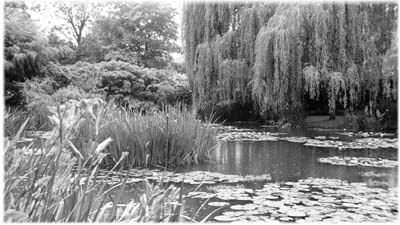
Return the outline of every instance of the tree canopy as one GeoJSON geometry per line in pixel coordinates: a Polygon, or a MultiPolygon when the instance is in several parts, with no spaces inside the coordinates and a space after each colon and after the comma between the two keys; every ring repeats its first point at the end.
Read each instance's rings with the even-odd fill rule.
{"type": "Polygon", "coordinates": [[[116,59],[124,61],[128,61],[148,67],[157,67],[155,68],[165,67],[167,62],[171,60],[170,53],[178,50],[178,46],[174,43],[177,39],[177,25],[173,18],[177,13],[175,9],[167,5],[154,2],[145,3],[123,2],[115,2],[107,14],[99,17],[95,22],[92,29],[91,36],[96,38],[99,43],[107,49],[104,56],[106,60],[116,59]]]}
{"type": "Polygon", "coordinates": [[[185,41],[187,71],[193,91],[193,100],[197,107],[202,108],[222,102],[253,102],[256,109],[263,115],[270,118],[288,118],[298,121],[306,101],[327,98],[331,117],[334,117],[337,104],[350,110],[368,105],[375,109],[378,99],[396,99],[393,89],[397,91],[397,76],[390,76],[398,72],[390,68],[389,64],[397,66],[394,60],[397,54],[392,50],[396,47],[392,41],[396,37],[397,5],[386,3],[360,3],[272,4],[255,2],[246,4],[230,3],[215,3],[187,2],[184,7],[183,29],[185,41]],[[226,66],[229,62],[230,71],[241,71],[239,75],[233,72],[226,72],[226,66]],[[233,88],[227,88],[226,84],[243,84],[233,88]],[[385,96],[381,93],[391,93],[385,96]]]}
{"type": "Polygon", "coordinates": [[[38,75],[40,74],[40,69],[50,61],[56,61],[68,57],[72,54],[72,50],[67,46],[61,45],[56,48],[50,46],[45,36],[39,32],[36,24],[32,21],[31,16],[27,13],[25,4],[20,2],[7,2],[5,5],[5,27],[4,50],[4,58],[5,80],[6,87],[5,92],[6,102],[11,101],[17,101],[12,98],[17,96],[18,90],[15,82],[20,82],[38,75]]]}

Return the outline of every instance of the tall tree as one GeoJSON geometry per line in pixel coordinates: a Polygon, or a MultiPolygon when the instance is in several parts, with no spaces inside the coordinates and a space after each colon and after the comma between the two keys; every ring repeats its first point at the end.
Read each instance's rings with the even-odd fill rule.
{"type": "Polygon", "coordinates": [[[175,42],[177,38],[177,25],[173,18],[177,13],[175,9],[168,5],[154,2],[144,3],[137,3],[129,2],[119,3],[117,2],[113,4],[113,10],[110,10],[108,14],[99,18],[94,25],[92,35],[99,38],[98,39],[103,46],[107,46],[110,57],[117,57],[115,53],[119,52],[122,59],[137,57],[138,63],[148,67],[164,67],[171,58],[169,53],[179,50],[175,42]]]}
{"type": "Polygon", "coordinates": [[[103,11],[104,4],[99,3],[73,2],[68,3],[60,1],[53,4],[57,9],[59,14],[63,19],[66,23],[53,27],[54,30],[56,30],[64,36],[69,42],[73,43],[73,47],[75,50],[76,61],[85,58],[88,53],[87,45],[91,43],[84,43],[90,40],[90,38],[86,38],[90,32],[90,29],[101,11],[103,11]]]}
{"type": "MultiPolygon", "coordinates": [[[[253,3],[246,4],[228,3],[198,3],[188,2],[184,6],[183,32],[185,43],[187,72],[193,92],[193,102],[199,109],[224,102],[239,103],[254,101],[256,109],[267,118],[284,118],[301,121],[301,118],[296,118],[309,98],[318,101],[321,97],[328,101],[329,113],[334,119],[337,104],[352,110],[356,107],[362,107],[367,104],[374,108],[383,94],[382,81],[388,79],[397,84],[397,77],[382,75],[382,59],[386,56],[385,64],[394,61],[387,53],[391,46],[392,35],[397,21],[397,5],[386,3],[360,3],[356,4],[336,3],[310,4],[275,4],[253,3]],[[242,83],[246,81],[247,85],[234,86],[229,84],[242,83]],[[243,71],[240,76],[231,71],[243,71]],[[249,100],[249,85],[251,98],[249,100]]],[[[394,85],[385,85],[394,89],[394,85]]],[[[394,71],[387,69],[383,71],[394,71]]]]}
{"type": "Polygon", "coordinates": [[[68,4],[63,2],[57,2],[57,7],[60,12],[63,16],[68,25],[72,31],[72,34],[78,48],[82,45],[82,41],[84,34],[85,28],[87,27],[89,20],[90,17],[89,4],[81,2],[71,3],[68,4]]]}

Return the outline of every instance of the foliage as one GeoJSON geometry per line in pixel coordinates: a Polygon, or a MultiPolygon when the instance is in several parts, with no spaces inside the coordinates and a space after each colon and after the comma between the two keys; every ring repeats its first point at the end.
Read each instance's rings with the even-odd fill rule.
{"type": "MultiPolygon", "coordinates": [[[[24,109],[18,108],[7,108],[4,113],[4,136],[7,137],[14,137],[17,133],[19,129],[22,125],[28,118],[28,113],[23,110],[24,109]]],[[[29,125],[30,124],[26,125],[29,126],[29,125]]]]}
{"type": "Polygon", "coordinates": [[[180,101],[190,102],[190,91],[188,87],[187,79],[185,75],[177,73],[171,70],[159,70],[152,68],[143,68],[121,61],[112,61],[108,62],[95,63],[79,62],[75,64],[62,66],[54,64],[48,66],[46,72],[49,76],[58,78],[58,80],[67,80],[63,83],[74,85],[78,88],[88,93],[95,94],[105,94],[106,99],[114,99],[117,103],[132,108],[143,108],[145,111],[147,107],[140,107],[136,104],[141,104],[145,102],[159,107],[163,104],[174,104],[180,101]]]}
{"type": "Polygon", "coordinates": [[[330,115],[334,116],[334,112],[336,108],[336,100],[340,98],[340,101],[345,103],[346,101],[346,97],[345,92],[346,88],[342,73],[338,72],[333,72],[335,73],[330,74],[329,78],[328,89],[328,103],[330,112],[330,115]]]}
{"type": "Polygon", "coordinates": [[[6,222],[111,222],[115,221],[122,222],[154,222],[167,221],[172,222],[181,220],[182,209],[181,202],[177,203],[180,189],[173,186],[163,187],[163,184],[151,185],[147,182],[144,183],[145,193],[139,196],[139,201],[132,200],[120,211],[118,209],[122,199],[122,194],[125,189],[128,176],[121,177],[121,183],[110,187],[105,182],[112,174],[127,155],[123,154],[115,166],[101,178],[99,174],[99,166],[106,154],[102,152],[110,142],[106,140],[102,142],[93,142],[91,154],[87,159],[83,159],[70,140],[76,136],[76,129],[82,121],[84,114],[93,113],[92,109],[81,104],[77,108],[76,104],[67,104],[52,109],[52,120],[54,127],[51,140],[46,141],[38,151],[29,153],[29,147],[17,148],[16,144],[22,135],[29,120],[26,120],[12,140],[5,140],[5,164],[4,197],[5,203],[4,216],[6,222]],[[116,197],[112,198],[110,192],[116,192],[116,197]],[[169,206],[167,211],[163,206],[169,206]]]}
{"type": "Polygon", "coordinates": [[[87,92],[82,88],[76,86],[70,82],[64,82],[64,86],[56,76],[53,77],[47,76],[40,79],[38,78],[26,81],[23,85],[22,95],[24,96],[26,103],[25,107],[27,112],[31,117],[30,123],[35,129],[44,130],[48,130],[52,127],[48,118],[50,113],[47,107],[50,106],[54,106],[68,102],[70,100],[78,100],[83,98],[100,97],[102,96],[94,92],[91,93],[87,92]]]}
{"type": "Polygon", "coordinates": [[[71,56],[72,50],[66,46],[61,46],[58,48],[51,47],[44,36],[38,32],[38,28],[29,15],[26,10],[26,6],[22,3],[12,2],[7,2],[5,5],[5,29],[4,52],[5,86],[5,91],[6,103],[16,105],[20,100],[19,92],[20,88],[16,83],[40,75],[42,67],[50,61],[62,60],[71,56]]]}
{"type": "Polygon", "coordinates": [[[191,92],[188,85],[186,76],[170,70],[162,70],[143,68],[125,62],[117,61],[96,63],[78,62],[72,65],[66,65],[62,66],[51,62],[43,71],[43,77],[26,81],[23,85],[23,95],[25,99],[27,111],[32,115],[31,123],[38,129],[49,129],[48,113],[47,106],[53,106],[67,102],[70,100],[78,100],[84,98],[92,98],[96,97],[107,100],[113,100],[120,105],[133,110],[144,111],[160,108],[165,104],[175,104],[179,102],[187,104],[191,104],[191,92]]]}
{"type": "Polygon", "coordinates": [[[67,23],[70,29],[64,27],[64,30],[71,30],[72,35],[76,43],[75,43],[79,50],[82,45],[83,38],[85,28],[87,28],[89,22],[94,13],[95,15],[94,8],[95,6],[87,3],[75,2],[67,4],[63,2],[55,2],[56,6],[59,12],[62,17],[67,23]]]}
{"type": "MultiPolygon", "coordinates": [[[[396,5],[389,3],[365,3],[349,4],[345,3],[299,4],[289,4],[251,3],[247,4],[227,3],[195,3],[189,2],[184,5],[184,24],[183,29],[185,41],[187,71],[193,94],[194,105],[202,109],[204,103],[213,103],[224,102],[231,93],[232,87],[228,85],[237,75],[234,68],[230,73],[224,73],[223,69],[217,66],[234,60],[247,63],[250,70],[241,74],[240,79],[249,80],[248,85],[252,86],[250,93],[253,99],[246,99],[245,102],[256,102],[254,108],[265,117],[284,118],[295,120],[302,119],[296,117],[308,101],[322,101],[329,98],[328,105],[332,118],[338,104],[352,111],[362,108],[367,104],[374,110],[384,98],[396,99],[397,77],[391,76],[398,71],[389,67],[397,68],[395,60],[397,56],[395,41],[396,37],[395,28],[397,13],[396,5]],[[336,88],[331,85],[341,85],[336,88]]],[[[249,90],[243,85],[238,89],[240,97],[247,96],[249,90]]]]}
{"type": "Polygon", "coordinates": [[[116,2],[111,5],[112,9],[106,14],[100,17],[95,21],[91,36],[97,37],[98,45],[108,48],[105,59],[117,59],[147,67],[164,68],[171,59],[169,53],[178,50],[177,46],[174,42],[177,38],[177,25],[173,18],[176,14],[176,11],[168,5],[155,2],[142,3],[126,2],[116,2]]]}
{"type": "Polygon", "coordinates": [[[312,66],[308,66],[303,69],[303,76],[305,80],[305,86],[304,86],[306,93],[307,91],[310,95],[310,99],[316,99],[318,98],[320,93],[319,94],[321,76],[319,72],[316,68],[312,66]]]}
{"type": "Polygon", "coordinates": [[[196,119],[195,113],[187,110],[185,106],[180,106],[174,107],[166,106],[161,110],[156,110],[143,114],[137,111],[128,111],[111,104],[110,106],[101,107],[79,127],[78,137],[72,140],[74,144],[85,158],[90,140],[97,139],[103,140],[109,136],[114,140],[105,151],[109,154],[104,161],[103,166],[114,166],[125,150],[130,153],[125,160],[135,166],[163,166],[173,167],[184,164],[197,163],[207,157],[210,150],[215,147],[215,130],[209,126],[210,120],[207,120],[205,124],[196,119]]]}

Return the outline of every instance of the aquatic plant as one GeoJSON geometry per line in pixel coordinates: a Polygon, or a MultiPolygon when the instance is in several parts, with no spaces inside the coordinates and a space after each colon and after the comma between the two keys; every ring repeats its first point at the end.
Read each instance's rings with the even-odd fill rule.
{"type": "MultiPolygon", "coordinates": [[[[123,153],[114,166],[100,179],[99,168],[106,155],[103,151],[110,143],[110,139],[100,142],[95,142],[92,146],[90,157],[84,158],[70,140],[76,131],[75,127],[80,123],[83,117],[76,105],[71,103],[55,109],[49,109],[53,114],[50,119],[54,125],[53,136],[43,144],[38,152],[28,152],[29,145],[23,148],[17,148],[16,144],[28,123],[27,119],[13,138],[5,141],[5,155],[4,198],[5,202],[4,217],[6,222],[141,222],[180,221],[182,212],[182,200],[176,196],[181,193],[179,188],[171,186],[165,188],[162,183],[151,185],[145,181],[145,193],[141,195],[138,202],[133,200],[121,207],[122,194],[126,187],[127,175],[121,178],[120,183],[110,186],[105,182],[116,170],[128,153],[123,153]],[[110,194],[115,193],[114,197],[110,194]]],[[[86,113],[91,113],[89,109],[94,104],[90,104],[84,109],[86,113]]]]}
{"type": "Polygon", "coordinates": [[[110,137],[113,140],[105,150],[108,154],[103,162],[105,166],[113,166],[125,151],[130,153],[126,159],[126,165],[137,166],[175,166],[186,164],[196,163],[207,158],[209,151],[216,147],[215,134],[215,129],[210,126],[211,118],[204,123],[196,118],[196,114],[192,111],[188,110],[185,106],[166,106],[161,110],[152,111],[144,114],[137,111],[129,111],[112,104],[105,105],[103,104],[93,111],[94,113],[83,121],[76,136],[71,140],[83,155],[87,155],[91,140],[104,140],[110,137]]]}
{"type": "MultiPolygon", "coordinates": [[[[3,123],[4,129],[4,136],[9,137],[14,137],[17,133],[19,129],[22,125],[27,119],[29,115],[23,110],[19,108],[7,108],[4,113],[4,125],[3,123]]],[[[30,124],[26,125],[29,126],[29,125],[30,124]]]]}

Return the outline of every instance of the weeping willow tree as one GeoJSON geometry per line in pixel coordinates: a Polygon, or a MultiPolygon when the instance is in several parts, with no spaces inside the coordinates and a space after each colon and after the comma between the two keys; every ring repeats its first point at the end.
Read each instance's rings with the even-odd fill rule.
{"type": "Polygon", "coordinates": [[[337,106],[348,109],[352,111],[367,105],[373,110],[381,97],[396,99],[395,89],[397,88],[397,70],[390,69],[390,65],[397,64],[394,60],[397,56],[397,47],[392,44],[395,35],[394,31],[397,18],[397,4],[384,4],[362,3],[355,4],[337,3],[309,4],[269,4],[254,2],[248,4],[226,3],[184,3],[184,24],[183,28],[185,43],[187,71],[193,91],[193,98],[196,106],[204,106],[204,103],[216,104],[222,101],[253,102],[254,108],[266,118],[283,118],[298,120],[305,103],[310,99],[316,102],[326,98],[330,116],[334,119],[337,106]]]}

